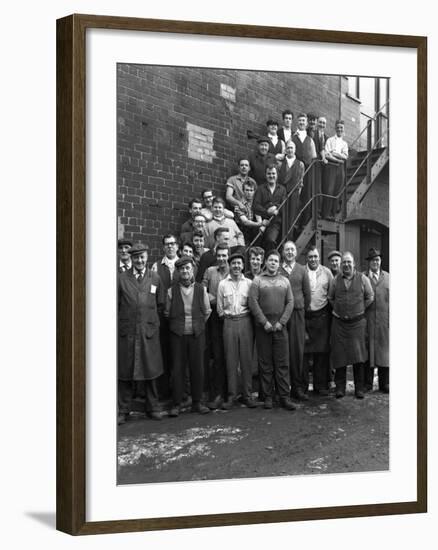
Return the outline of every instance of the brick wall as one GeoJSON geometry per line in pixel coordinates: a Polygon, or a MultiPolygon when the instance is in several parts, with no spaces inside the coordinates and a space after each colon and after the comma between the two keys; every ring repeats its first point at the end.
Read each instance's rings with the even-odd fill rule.
{"type": "Polygon", "coordinates": [[[150,259],[154,260],[161,256],[161,236],[168,232],[178,233],[181,225],[186,220],[189,199],[200,195],[202,189],[211,187],[220,196],[224,196],[226,179],[237,171],[236,162],[239,157],[255,149],[255,142],[246,138],[247,129],[264,134],[266,120],[274,116],[281,124],[281,110],[291,108],[296,115],[301,111],[325,115],[328,123],[329,135],[333,135],[334,122],[340,115],[346,120],[346,141],[350,141],[359,133],[359,105],[346,96],[347,81],[344,77],[215,69],[205,69],[119,64],[117,69],[118,165],[118,222],[120,235],[147,242],[151,248],[150,259]]]}

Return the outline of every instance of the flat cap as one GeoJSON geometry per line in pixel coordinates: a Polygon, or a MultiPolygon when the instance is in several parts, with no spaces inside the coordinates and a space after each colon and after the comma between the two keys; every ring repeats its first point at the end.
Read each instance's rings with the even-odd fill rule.
{"type": "Polygon", "coordinates": [[[133,242],[129,239],[123,238],[119,238],[118,241],[118,246],[120,246],[127,245],[132,247],[133,242]]]}
{"type": "Polygon", "coordinates": [[[268,143],[268,144],[270,143],[270,139],[269,138],[265,136],[262,136],[258,138],[257,141],[258,145],[260,143],[268,143]]]}
{"type": "Polygon", "coordinates": [[[183,266],[189,263],[193,265],[194,265],[194,261],[192,257],[184,255],[183,254],[175,263],[175,268],[178,269],[183,266]]]}
{"type": "Polygon", "coordinates": [[[337,250],[333,250],[335,251],[331,251],[328,255],[329,256],[327,256],[329,260],[334,256],[340,256],[338,257],[342,258],[342,254],[337,250]]]}
{"type": "Polygon", "coordinates": [[[145,243],[138,242],[133,245],[129,251],[129,254],[132,256],[143,253],[143,252],[147,252],[149,249],[148,245],[144,244],[145,243]]]}

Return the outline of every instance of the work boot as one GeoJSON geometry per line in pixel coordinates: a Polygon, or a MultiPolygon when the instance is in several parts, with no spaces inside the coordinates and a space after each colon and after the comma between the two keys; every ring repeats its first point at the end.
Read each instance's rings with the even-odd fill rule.
{"type": "Polygon", "coordinates": [[[178,417],[180,413],[180,407],[176,405],[169,410],[168,416],[171,417],[178,417]]]}
{"type": "Polygon", "coordinates": [[[194,402],[192,405],[191,410],[192,412],[196,412],[200,414],[206,414],[210,413],[210,409],[201,403],[199,402],[194,402]]]}
{"type": "Polygon", "coordinates": [[[353,374],[355,390],[355,396],[360,399],[364,399],[364,368],[365,368],[363,363],[357,363],[353,365],[353,374]]]}
{"type": "Polygon", "coordinates": [[[292,410],[296,410],[296,408],[292,401],[291,401],[289,397],[284,397],[286,398],[282,398],[280,401],[281,406],[287,410],[294,411],[292,410]]]}
{"type": "Polygon", "coordinates": [[[264,408],[267,409],[272,409],[273,407],[273,402],[272,397],[266,397],[264,401],[264,408]]]}

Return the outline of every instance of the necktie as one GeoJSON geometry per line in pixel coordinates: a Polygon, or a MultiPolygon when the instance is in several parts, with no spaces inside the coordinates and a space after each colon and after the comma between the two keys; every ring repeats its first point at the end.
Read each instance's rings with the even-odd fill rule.
{"type": "Polygon", "coordinates": [[[144,274],[140,272],[138,272],[137,282],[140,283],[141,283],[144,277],[144,274]]]}

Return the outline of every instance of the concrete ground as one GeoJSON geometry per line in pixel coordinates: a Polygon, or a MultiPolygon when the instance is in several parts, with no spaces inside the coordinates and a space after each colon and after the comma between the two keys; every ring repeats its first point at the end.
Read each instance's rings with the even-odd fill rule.
{"type": "Polygon", "coordinates": [[[389,395],[373,390],[362,401],[354,397],[352,383],[348,381],[346,397],[337,400],[333,395],[326,397],[314,396],[311,391],[309,401],[297,403],[297,410],[290,412],[278,407],[266,411],[261,402],[256,410],[240,405],[229,411],[218,410],[206,415],[191,413],[189,409],[177,418],[169,418],[165,410],[161,421],[146,419],[143,413],[134,412],[127,423],[119,427],[118,440],[118,484],[217,479],[248,478],[268,476],[350,472],[380,471],[389,469],[389,395]]]}

